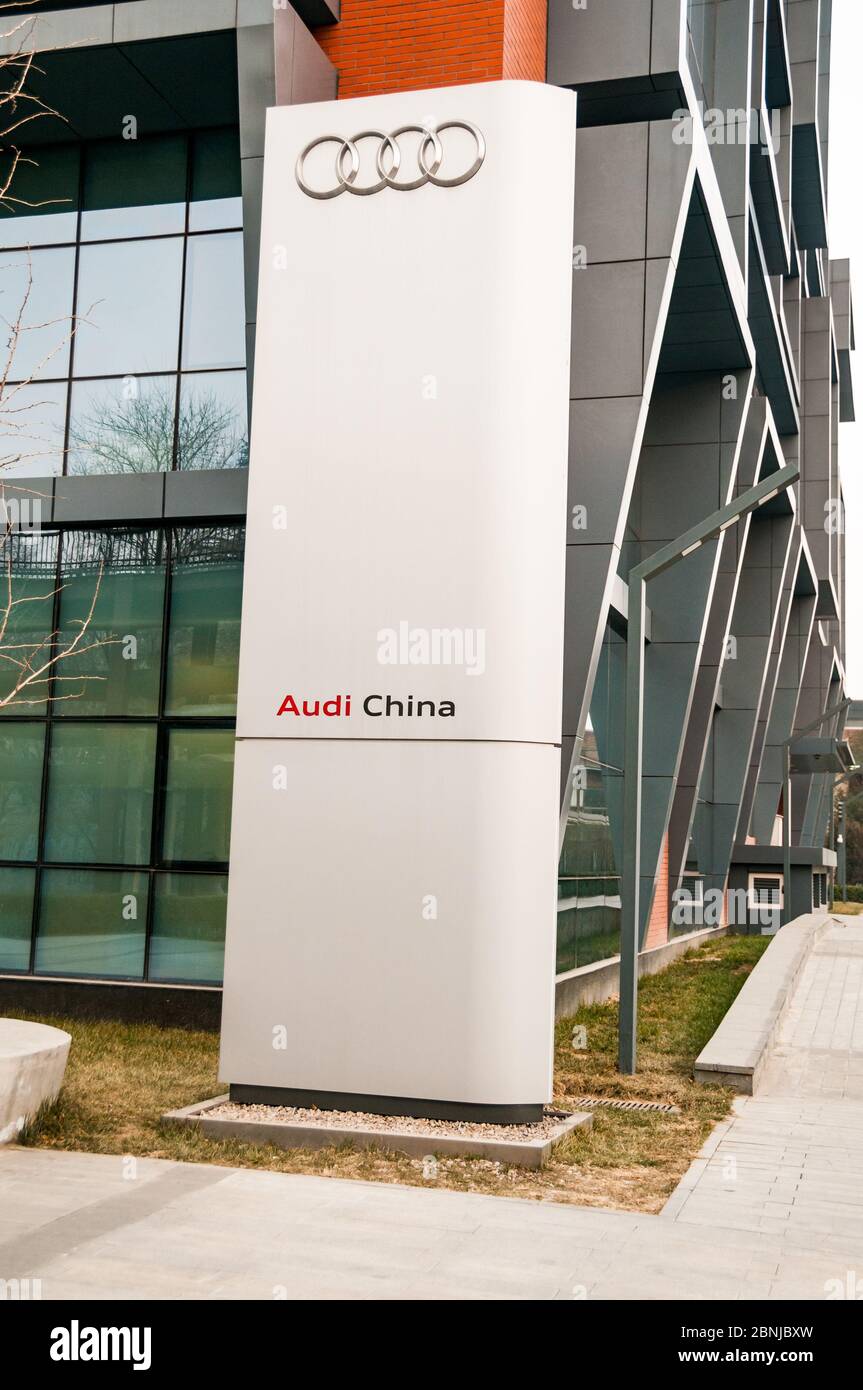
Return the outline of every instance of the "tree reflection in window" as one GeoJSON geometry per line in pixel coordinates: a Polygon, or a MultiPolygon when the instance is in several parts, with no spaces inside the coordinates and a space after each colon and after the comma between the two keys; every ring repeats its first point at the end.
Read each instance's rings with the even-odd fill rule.
{"type": "Polygon", "coordinates": [[[245,468],[248,464],[248,435],[245,413],[245,373],[215,373],[194,380],[193,386],[184,377],[178,410],[175,378],[147,378],[78,383],[75,388],[70,429],[69,474],[113,474],[166,472],[175,466],[184,470],[245,468]],[[239,383],[212,381],[222,376],[242,378],[239,383]]]}

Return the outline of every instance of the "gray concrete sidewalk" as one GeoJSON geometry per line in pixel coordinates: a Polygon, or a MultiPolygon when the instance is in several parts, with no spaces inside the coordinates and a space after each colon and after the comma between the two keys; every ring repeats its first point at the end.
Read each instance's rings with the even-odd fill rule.
{"type": "Polygon", "coordinates": [[[863,918],[838,917],[817,942],[803,968],[757,1095],[736,1100],[732,1119],[716,1131],[672,1197],[663,1214],[683,1223],[715,1228],[757,1231],[779,1237],[785,1247],[805,1251],[783,1265],[782,1282],[787,1297],[806,1297],[814,1269],[823,1268],[826,1280],[840,1275],[828,1272],[833,1253],[849,1260],[847,1272],[859,1277],[863,1295],[863,918]]]}
{"type": "Polygon", "coordinates": [[[43,1298],[250,1299],[644,1299],[823,1299],[830,1291],[863,1286],[863,924],[850,919],[826,932],[803,971],[759,1096],[738,1100],[733,1119],[718,1129],[659,1217],[443,1191],[147,1160],[14,1148],[0,1150],[0,1279],[41,1278],[43,1298]]]}

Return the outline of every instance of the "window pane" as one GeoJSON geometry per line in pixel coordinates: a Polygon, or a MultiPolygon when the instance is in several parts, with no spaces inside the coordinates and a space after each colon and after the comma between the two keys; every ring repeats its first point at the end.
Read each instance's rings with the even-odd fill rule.
{"type": "Polygon", "coordinates": [[[183,368],[215,368],[242,367],[245,363],[245,308],[242,234],[237,232],[191,237],[188,242],[183,339],[183,368]]]}
{"type": "Polygon", "coordinates": [[[37,858],[38,833],[45,727],[42,723],[7,723],[0,730],[0,859],[33,860],[37,858]]]}
{"type": "MultiPolygon", "coordinates": [[[[62,146],[31,147],[26,158],[19,161],[14,171],[9,191],[0,206],[0,247],[45,245],[74,241],[76,237],[79,178],[79,151],[77,145],[70,143],[62,146]]],[[[11,170],[11,163],[4,163],[4,178],[11,170]]]]}
{"type": "Polygon", "coordinates": [[[49,532],[12,532],[4,546],[6,562],[11,573],[11,597],[7,585],[0,591],[0,623],[8,619],[5,641],[9,660],[0,661],[0,714],[43,714],[46,708],[47,674],[38,674],[51,655],[49,644],[53,623],[58,541],[57,535],[49,532]],[[17,682],[21,682],[18,693],[12,696],[17,682]]]}
{"type": "Polygon", "coordinates": [[[242,223],[241,177],[239,133],[235,128],[198,133],[194,140],[192,183],[192,201],[189,211],[189,226],[192,232],[230,227],[240,227],[242,223]]]}
{"type": "MultiPolygon", "coordinates": [[[[67,374],[72,323],[74,264],[75,248],[70,247],[25,252],[12,252],[4,256],[0,316],[4,338],[9,339],[18,329],[7,380],[61,378],[67,374]]],[[[7,357],[4,348],[4,368],[7,357]]]]}
{"type": "Polygon", "coordinates": [[[54,694],[68,697],[57,701],[52,712],[57,716],[72,715],[156,715],[158,711],[166,561],[164,532],[155,529],[142,532],[69,532],[64,540],[61,574],[61,631],[63,644],[69,644],[80,634],[80,646],[94,649],[62,659],[54,694]],[[95,601],[88,627],[81,632],[95,601]]]}
{"type": "Polygon", "coordinates": [[[181,385],[177,466],[183,470],[246,467],[248,463],[247,391],[246,373],[241,371],[194,374],[181,377],[181,385]]]}
{"type": "Polygon", "coordinates": [[[63,870],[43,870],[35,965],[37,973],[141,978],[143,973],[148,884],[146,874],[133,871],[63,870]]]}
{"type": "Polygon", "coordinates": [[[170,237],[162,240],[122,242],[81,247],[77,312],[82,319],[75,337],[74,372],[76,376],[118,375],[173,370],[177,365],[183,239],[170,237]]]}
{"type": "Polygon", "coordinates": [[[72,388],[68,472],[72,474],[113,474],[171,471],[173,455],[176,385],[176,376],[128,377],[119,379],[76,382],[72,388]]]}
{"type": "Polygon", "coordinates": [[[174,135],[146,139],[101,141],[88,145],[85,160],[84,207],[82,218],[82,240],[153,235],[183,231],[185,224],[186,174],[186,136],[174,135]]]}
{"type": "Polygon", "coordinates": [[[226,862],[228,857],[233,761],[234,734],[232,730],[189,729],[175,728],[170,731],[166,785],[163,857],[166,862],[226,862]]]}
{"type": "Polygon", "coordinates": [[[191,528],[175,532],[170,611],[166,700],[166,714],[193,716],[230,716],[235,715],[242,587],[243,529],[240,525],[199,530],[191,528]]]}
{"type": "Polygon", "coordinates": [[[36,870],[0,867],[0,970],[29,970],[32,916],[32,907],[36,870]]]}
{"type": "Polygon", "coordinates": [[[227,885],[227,876],[164,874],[156,877],[154,915],[149,957],[149,979],[222,983],[227,885]]]}
{"type": "Polygon", "coordinates": [[[62,862],[143,864],[149,862],[156,733],[153,726],[82,724],[58,723],[53,729],[49,761],[49,779],[45,839],[45,860],[62,862]]]}
{"type": "MultiPolygon", "coordinates": [[[[38,477],[52,476],[62,472],[67,389],[66,383],[41,383],[8,386],[3,390],[0,402],[0,468],[3,478],[38,477]]],[[[10,493],[11,497],[23,498],[21,493],[10,493]]]]}

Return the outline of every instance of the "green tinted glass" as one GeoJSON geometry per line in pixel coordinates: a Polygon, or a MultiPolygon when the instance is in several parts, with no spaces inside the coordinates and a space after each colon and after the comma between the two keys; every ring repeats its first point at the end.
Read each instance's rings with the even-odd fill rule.
{"type": "Polygon", "coordinates": [[[191,201],[189,209],[189,228],[191,232],[242,226],[241,167],[238,128],[198,132],[194,138],[192,162],[191,201]]]}
{"type": "Polygon", "coordinates": [[[0,727],[0,859],[33,860],[37,859],[38,831],[45,730],[43,723],[9,723],[0,727]]]}
{"type": "Polygon", "coordinates": [[[55,694],[65,696],[54,706],[55,715],[155,715],[158,711],[166,559],[164,533],[154,530],[138,533],[70,533],[64,542],[61,576],[61,629],[64,646],[78,641],[78,649],[61,662],[55,694]]]}
{"type": "Polygon", "coordinates": [[[70,142],[59,146],[30,147],[26,157],[19,157],[13,168],[14,152],[8,151],[2,161],[3,183],[11,175],[8,192],[0,204],[0,246],[34,246],[74,241],[76,236],[79,193],[79,146],[70,142]]]}
{"type": "Polygon", "coordinates": [[[224,862],[228,860],[234,741],[234,730],[185,729],[176,727],[170,731],[168,751],[164,821],[163,857],[166,862],[224,862]]]}
{"type": "Polygon", "coordinates": [[[43,871],[36,950],[36,971],[50,974],[140,978],[143,972],[148,890],[147,875],[137,872],[56,869],[43,871]]]}
{"type": "Polygon", "coordinates": [[[216,527],[206,530],[189,530],[175,533],[167,675],[166,713],[174,715],[229,716],[235,715],[242,581],[243,529],[239,527],[216,527]]]}
{"type": "Polygon", "coordinates": [[[53,728],[51,743],[44,859],[57,862],[143,864],[149,862],[156,736],[155,726],[60,723],[53,728]]]}
{"type": "Polygon", "coordinates": [[[9,660],[0,661],[0,700],[10,697],[18,683],[21,687],[9,703],[0,706],[0,714],[44,714],[49,670],[42,670],[52,655],[49,645],[53,622],[58,540],[57,534],[14,532],[9,535],[4,548],[5,571],[0,592],[0,621],[7,620],[4,642],[9,660]]]}
{"type": "Polygon", "coordinates": [[[149,979],[154,980],[170,980],[220,983],[222,979],[227,895],[227,876],[179,874],[163,874],[156,877],[154,912],[149,958],[149,979]]]}
{"type": "Polygon", "coordinates": [[[241,169],[239,131],[234,128],[221,129],[196,133],[194,137],[191,194],[193,201],[238,198],[241,194],[241,169]]]}
{"type": "Polygon", "coordinates": [[[0,970],[29,970],[32,909],[35,875],[35,869],[0,867],[0,970]]]}
{"type": "Polygon", "coordinates": [[[162,234],[184,229],[185,220],[187,140],[184,135],[168,135],[131,140],[121,139],[94,142],[86,146],[82,234],[84,239],[162,234]]]}

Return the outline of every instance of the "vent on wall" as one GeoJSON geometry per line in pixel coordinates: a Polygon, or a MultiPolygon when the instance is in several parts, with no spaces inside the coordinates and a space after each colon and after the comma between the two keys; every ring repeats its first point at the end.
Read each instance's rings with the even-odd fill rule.
{"type": "Polygon", "coordinates": [[[824,908],[828,906],[828,876],[826,872],[814,872],[812,880],[812,903],[813,909],[824,908]]]}
{"type": "Polygon", "coordinates": [[[783,907],[783,884],[782,875],[758,875],[754,874],[749,876],[749,898],[750,908],[756,910],[763,907],[783,907]]]}
{"type": "Polygon", "coordinates": [[[781,925],[781,915],[784,908],[783,874],[749,874],[748,887],[748,905],[750,926],[759,927],[762,935],[774,935],[781,925]]]}

